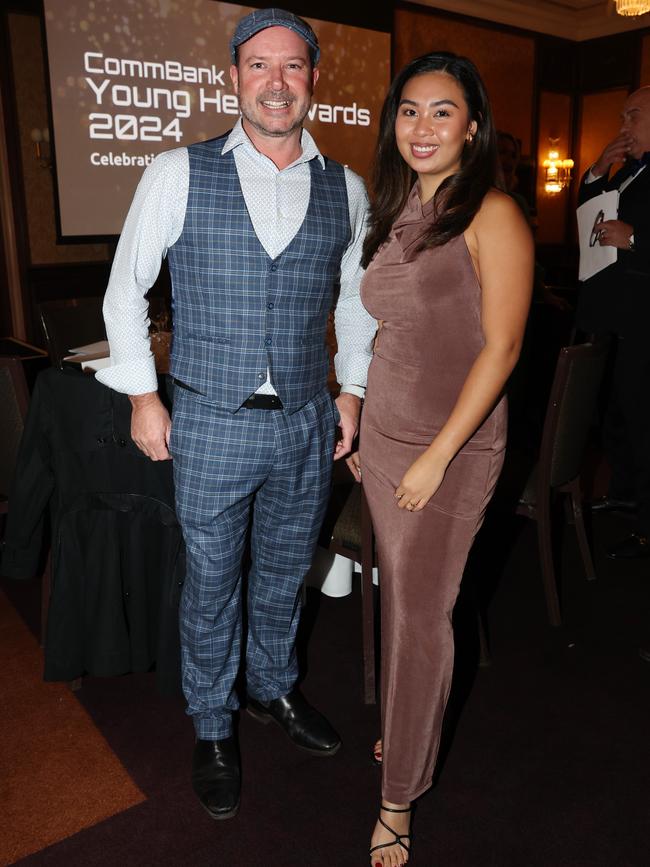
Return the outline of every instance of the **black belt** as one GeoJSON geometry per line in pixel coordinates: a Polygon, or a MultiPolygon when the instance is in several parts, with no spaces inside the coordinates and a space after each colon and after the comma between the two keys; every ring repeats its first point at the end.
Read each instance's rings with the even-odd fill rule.
{"type": "MultiPolygon", "coordinates": [[[[283,405],[278,395],[266,394],[253,394],[242,404],[242,408],[252,409],[275,410],[283,409],[283,405]]],[[[205,396],[203,393],[179,380],[174,378],[174,384],[183,389],[199,395],[205,396]]]]}
{"type": "Polygon", "coordinates": [[[278,410],[283,408],[283,405],[280,399],[277,395],[267,394],[252,394],[242,405],[243,408],[251,409],[278,410]]]}

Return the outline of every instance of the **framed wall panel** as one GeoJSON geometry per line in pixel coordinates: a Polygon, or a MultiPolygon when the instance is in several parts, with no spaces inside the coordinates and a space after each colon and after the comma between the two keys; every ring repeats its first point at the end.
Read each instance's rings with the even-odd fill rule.
{"type": "Polygon", "coordinates": [[[616,137],[620,129],[621,121],[620,113],[628,95],[627,89],[619,88],[618,89],[583,95],[581,102],[580,123],[580,132],[576,175],[578,179],[595,161],[602,152],[606,144],[616,137]]]}
{"type": "MultiPolygon", "coordinates": [[[[621,123],[620,113],[628,94],[628,89],[619,88],[615,89],[583,95],[581,99],[579,130],[575,175],[575,182],[572,186],[571,194],[573,207],[577,207],[577,196],[581,177],[596,160],[608,142],[615,138],[620,129],[621,123]]],[[[575,222],[572,228],[572,239],[577,240],[575,222]]]]}
{"type": "MultiPolygon", "coordinates": [[[[557,194],[549,195],[544,191],[545,175],[542,165],[551,146],[550,138],[559,139],[556,146],[561,158],[576,157],[570,152],[572,119],[571,114],[572,102],[570,94],[565,94],[541,91],[539,101],[537,160],[537,177],[536,196],[538,225],[536,239],[539,244],[561,244],[566,240],[568,199],[569,191],[565,190],[557,194]]],[[[578,182],[574,178],[573,187],[578,182]]]]}

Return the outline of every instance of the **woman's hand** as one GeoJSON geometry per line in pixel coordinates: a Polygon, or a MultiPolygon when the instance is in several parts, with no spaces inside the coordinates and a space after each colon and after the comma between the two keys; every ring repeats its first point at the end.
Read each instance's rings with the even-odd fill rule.
{"type": "Polygon", "coordinates": [[[395,492],[398,507],[410,511],[421,511],[438,489],[444,477],[448,464],[447,460],[427,450],[410,467],[404,475],[395,492]]]}

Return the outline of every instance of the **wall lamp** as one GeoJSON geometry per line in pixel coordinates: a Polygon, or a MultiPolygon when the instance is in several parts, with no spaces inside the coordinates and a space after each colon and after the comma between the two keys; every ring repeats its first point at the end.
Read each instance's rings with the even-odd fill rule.
{"type": "MultiPolygon", "coordinates": [[[[548,156],[542,164],[545,172],[545,184],[544,188],[546,193],[552,195],[559,193],[568,186],[572,178],[572,170],[574,166],[574,162],[571,158],[564,159],[560,159],[558,151],[553,147],[548,151],[548,156]]],[[[552,146],[556,144],[557,140],[551,139],[552,146]]]]}

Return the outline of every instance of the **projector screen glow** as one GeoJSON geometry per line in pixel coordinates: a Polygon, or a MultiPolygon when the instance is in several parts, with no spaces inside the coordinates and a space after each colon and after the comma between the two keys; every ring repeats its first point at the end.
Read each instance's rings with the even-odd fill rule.
{"type": "MultiPolygon", "coordinates": [[[[229,76],[230,61],[228,43],[237,21],[252,8],[208,0],[44,0],[60,225],[62,237],[98,236],[119,234],[137,183],[145,167],[162,151],[218,136],[232,127],[240,114],[229,76]]],[[[375,142],[381,105],[389,83],[390,39],[388,34],[308,18],[321,44],[320,78],[306,125],[311,130],[322,152],[367,177],[375,142]]]]}

